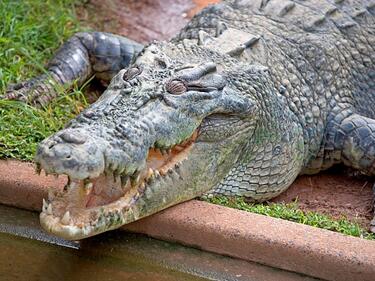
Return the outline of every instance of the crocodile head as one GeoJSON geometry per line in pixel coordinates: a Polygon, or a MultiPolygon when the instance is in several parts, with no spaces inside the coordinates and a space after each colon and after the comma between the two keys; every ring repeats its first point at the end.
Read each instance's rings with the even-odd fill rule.
{"type": "Polygon", "coordinates": [[[44,203],[40,218],[42,226],[48,231],[67,239],[77,240],[119,227],[125,224],[157,212],[168,207],[201,195],[213,188],[225,176],[241,154],[256,125],[257,106],[249,91],[256,91],[254,87],[244,85],[262,75],[259,69],[250,74],[241,71],[241,67],[233,63],[223,63],[231,57],[224,57],[221,63],[209,61],[206,54],[192,53],[188,55],[181,50],[171,48],[167,43],[156,43],[147,47],[132,66],[119,72],[112,80],[108,88],[99,99],[63,129],[45,140],[39,145],[35,159],[38,165],[49,174],[67,175],[69,180],[63,191],[50,192],[49,197],[44,203]]]}

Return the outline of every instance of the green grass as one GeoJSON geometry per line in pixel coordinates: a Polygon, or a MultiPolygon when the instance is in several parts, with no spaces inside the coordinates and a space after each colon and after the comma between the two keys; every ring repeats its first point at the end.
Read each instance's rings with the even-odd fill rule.
{"type": "Polygon", "coordinates": [[[0,5],[0,90],[2,93],[8,84],[21,81],[33,76],[43,70],[43,66],[52,55],[55,50],[59,46],[69,37],[80,29],[79,23],[75,16],[74,9],[74,4],[78,1],[68,0],[52,1],[26,0],[22,1],[6,0],[1,0],[0,5]]]}
{"type": "MultiPolygon", "coordinates": [[[[0,2],[0,95],[5,91],[9,83],[18,83],[45,71],[43,67],[58,47],[68,38],[81,29],[74,11],[74,5],[79,1],[69,0],[51,1],[29,0],[22,1],[4,0],[0,2]]],[[[87,104],[80,90],[76,89],[69,93],[60,88],[61,97],[51,105],[41,109],[36,109],[18,102],[0,100],[0,158],[15,158],[23,160],[32,160],[37,143],[52,133],[62,128],[65,123],[79,112],[87,104]]]]}
{"type": "Polygon", "coordinates": [[[299,209],[297,202],[291,203],[290,204],[274,203],[267,204],[267,203],[258,204],[248,203],[244,201],[244,198],[230,198],[223,196],[216,196],[212,197],[204,197],[202,200],[212,203],[249,212],[287,220],[312,226],[333,231],[352,236],[365,238],[371,240],[375,240],[375,234],[370,233],[363,229],[356,223],[350,222],[347,218],[335,219],[329,217],[329,216],[313,212],[305,212],[299,209]]]}

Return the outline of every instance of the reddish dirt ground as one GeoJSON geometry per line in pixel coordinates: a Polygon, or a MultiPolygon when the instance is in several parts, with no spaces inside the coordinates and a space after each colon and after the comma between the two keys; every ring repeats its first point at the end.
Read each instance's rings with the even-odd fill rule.
{"type": "Polygon", "coordinates": [[[92,0],[85,4],[84,9],[78,9],[80,18],[84,21],[89,23],[93,27],[98,30],[120,34],[142,43],[147,43],[153,40],[164,40],[169,39],[179,31],[188,21],[194,14],[209,4],[217,3],[218,0],[143,0],[109,0],[105,1],[97,0],[92,0]]]}
{"type": "MultiPolygon", "coordinates": [[[[207,5],[218,2],[218,0],[111,0],[104,1],[91,0],[82,8],[78,10],[80,18],[97,30],[111,32],[123,35],[139,42],[145,43],[155,40],[168,40],[182,28],[194,14],[207,5]]],[[[315,211],[339,218],[344,216],[359,223],[367,228],[372,217],[372,187],[374,180],[346,176],[345,168],[340,172],[337,168],[335,172],[322,173],[312,176],[303,176],[298,178],[291,188],[272,201],[277,202],[293,202],[296,198],[300,209],[315,211]]]]}
{"type": "Polygon", "coordinates": [[[374,183],[374,179],[356,177],[345,175],[346,168],[342,172],[336,171],[330,171],[311,176],[302,176],[298,178],[289,189],[271,201],[276,202],[284,202],[288,203],[297,200],[298,205],[302,210],[309,211],[314,211],[325,214],[335,218],[346,217],[352,221],[357,222],[365,228],[368,228],[373,215],[373,204],[372,187],[374,183]]]}

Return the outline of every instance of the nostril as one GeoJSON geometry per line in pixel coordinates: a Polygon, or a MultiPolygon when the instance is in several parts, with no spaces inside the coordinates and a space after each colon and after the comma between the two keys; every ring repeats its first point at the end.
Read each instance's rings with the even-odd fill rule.
{"type": "Polygon", "coordinates": [[[72,157],[73,156],[70,155],[66,156],[66,159],[71,159],[72,157]]]}
{"type": "Polygon", "coordinates": [[[86,137],[77,132],[71,131],[64,131],[64,132],[60,134],[61,139],[68,143],[81,144],[85,143],[86,139],[86,137]]]}
{"type": "Polygon", "coordinates": [[[48,148],[50,151],[54,146],[54,144],[51,144],[48,148]]]}

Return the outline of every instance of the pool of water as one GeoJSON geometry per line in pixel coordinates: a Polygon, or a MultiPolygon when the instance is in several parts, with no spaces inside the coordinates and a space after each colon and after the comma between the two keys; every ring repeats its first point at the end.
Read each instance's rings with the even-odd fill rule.
{"type": "Polygon", "coordinates": [[[122,231],[114,231],[78,242],[68,241],[51,236],[40,229],[37,213],[8,207],[0,205],[0,280],[40,281],[49,280],[59,281],[64,280],[93,280],[156,280],[160,281],[179,280],[215,280],[298,281],[302,280],[309,281],[314,279],[293,273],[287,272],[253,263],[213,254],[171,243],[150,238],[146,236],[122,231]]]}

